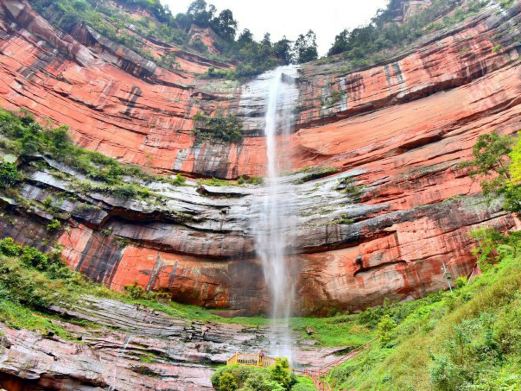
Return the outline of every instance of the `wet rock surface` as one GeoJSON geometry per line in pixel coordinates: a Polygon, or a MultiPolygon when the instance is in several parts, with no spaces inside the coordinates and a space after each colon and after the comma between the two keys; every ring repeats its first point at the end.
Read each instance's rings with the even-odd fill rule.
{"type": "MultiPolygon", "coordinates": [[[[3,336],[0,342],[0,385],[19,385],[19,389],[128,390],[201,390],[212,389],[210,379],[213,370],[212,365],[222,364],[237,351],[257,353],[269,344],[266,328],[247,327],[234,324],[201,323],[172,318],[163,313],[113,300],[90,297],[85,297],[73,308],[55,306],[52,310],[70,319],[88,321],[97,327],[87,328],[56,320],[78,341],[63,340],[53,336],[44,336],[31,332],[11,329],[0,325],[3,336]]],[[[315,348],[308,343],[301,343],[296,350],[296,362],[299,367],[314,369],[337,359],[333,349],[315,348]]]]}
{"type": "MultiPolygon", "coordinates": [[[[482,224],[510,230],[517,221],[479,199],[480,185],[459,168],[459,163],[469,158],[477,136],[493,129],[508,135],[519,128],[521,82],[517,42],[521,8],[518,4],[505,11],[495,5],[449,29],[427,34],[402,52],[391,54],[387,62],[361,71],[344,70],[341,62],[305,64],[300,70],[298,126],[290,149],[295,167],[323,167],[327,178],[305,171],[286,178],[298,183],[295,201],[298,211],[295,245],[291,250],[299,293],[298,310],[303,313],[326,313],[330,308],[357,309],[382,302],[385,297],[400,299],[418,297],[444,286],[441,269],[444,262],[454,276],[470,273],[474,265],[468,231],[482,224]]],[[[0,104],[9,108],[26,107],[38,115],[70,125],[75,141],[84,147],[165,172],[176,171],[219,177],[264,174],[265,150],[261,133],[266,96],[262,79],[244,84],[221,80],[206,80],[196,77],[215,64],[188,53],[177,72],[168,71],[86,28],[65,36],[36,14],[24,0],[10,0],[1,4],[0,104]],[[234,110],[244,122],[247,135],[241,144],[194,143],[191,118],[198,111],[212,112],[217,109],[234,110]]],[[[258,210],[257,200],[264,190],[257,186],[174,186],[163,183],[138,183],[152,191],[148,198],[121,199],[108,191],[80,190],[74,180],[88,181],[75,171],[47,158],[43,169],[32,169],[20,192],[32,205],[18,205],[11,199],[2,200],[15,217],[1,221],[2,234],[42,247],[41,237],[59,240],[70,267],[119,291],[135,283],[152,290],[168,290],[177,301],[248,314],[265,310],[268,300],[260,264],[255,255],[251,222],[258,210]],[[52,214],[40,206],[45,199],[60,194],[55,206],[70,226],[65,232],[52,235],[44,230],[52,214]]]]}
{"type": "MultiPolygon", "coordinates": [[[[162,182],[139,183],[150,191],[146,198],[124,199],[106,192],[88,191],[84,187],[96,189],[96,182],[85,178],[81,190],[76,183],[81,174],[46,158],[47,168],[28,166],[27,182],[21,187],[21,196],[35,206],[32,210],[13,201],[9,207],[14,217],[2,220],[3,234],[34,245],[40,243],[47,222],[54,217],[41,207],[52,196],[55,200],[52,205],[54,212],[69,220],[69,228],[55,235],[69,266],[93,280],[120,292],[127,286],[137,284],[148,290],[168,291],[174,300],[207,307],[233,310],[237,314],[252,314],[265,311],[268,300],[261,265],[255,254],[252,224],[260,210],[264,188],[257,186],[208,186],[189,181],[181,187],[162,182]]],[[[356,178],[366,173],[362,169],[306,181],[310,173],[293,174],[282,179],[295,183],[294,191],[286,196],[294,197],[296,216],[293,246],[289,249],[298,291],[297,310],[302,313],[326,314],[331,308],[354,310],[381,303],[387,296],[397,300],[419,297],[446,286],[442,271],[444,263],[454,277],[471,273],[475,265],[469,231],[483,224],[505,231],[516,226],[516,219],[500,210],[500,202],[490,203],[478,196],[465,196],[404,208],[398,202],[375,202],[374,195],[386,188],[385,183],[363,188],[357,185],[356,178]]]]}

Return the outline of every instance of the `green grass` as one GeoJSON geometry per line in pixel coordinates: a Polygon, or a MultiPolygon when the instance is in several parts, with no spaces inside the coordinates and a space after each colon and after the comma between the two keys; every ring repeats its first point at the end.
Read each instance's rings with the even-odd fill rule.
{"type": "Polygon", "coordinates": [[[365,344],[373,338],[374,332],[365,325],[360,324],[358,315],[339,315],[334,317],[322,318],[304,317],[291,319],[291,327],[300,334],[303,339],[314,340],[320,346],[328,347],[351,348],[356,348],[365,344]],[[310,331],[310,336],[307,332],[310,331]]]}
{"type": "Polygon", "coordinates": [[[383,309],[374,309],[361,314],[359,320],[376,328],[377,341],[372,342],[369,348],[355,358],[332,371],[327,379],[335,389],[378,390],[512,390],[521,388],[521,342],[521,293],[521,257],[508,256],[481,276],[465,286],[453,292],[439,293],[414,302],[391,305],[383,309]],[[390,317],[396,326],[383,331],[378,327],[384,316],[390,317]]]}
{"type": "Polygon", "coordinates": [[[202,179],[198,180],[198,184],[202,185],[218,187],[240,186],[251,185],[263,185],[263,178],[254,176],[250,177],[251,176],[242,176],[235,180],[227,180],[215,178],[202,179]]]}
{"type": "Polygon", "coordinates": [[[27,308],[3,298],[0,301],[0,321],[11,328],[28,330],[37,332],[43,334],[43,335],[51,333],[65,339],[72,339],[71,335],[62,327],[54,323],[52,319],[46,315],[30,310],[27,308]]]}

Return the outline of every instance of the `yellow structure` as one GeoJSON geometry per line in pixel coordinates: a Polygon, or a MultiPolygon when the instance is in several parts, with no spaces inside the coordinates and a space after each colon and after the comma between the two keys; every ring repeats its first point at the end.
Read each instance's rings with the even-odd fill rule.
{"type": "Polygon", "coordinates": [[[275,358],[269,357],[261,353],[256,354],[252,354],[240,353],[236,352],[231,358],[227,360],[227,365],[242,365],[247,366],[268,367],[275,363],[275,358]]]}

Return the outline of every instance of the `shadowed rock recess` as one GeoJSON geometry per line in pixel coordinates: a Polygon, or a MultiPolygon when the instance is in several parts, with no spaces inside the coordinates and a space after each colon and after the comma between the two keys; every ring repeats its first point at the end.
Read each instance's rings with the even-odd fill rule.
{"type": "MultiPolygon", "coordinates": [[[[261,264],[256,256],[251,222],[255,217],[254,200],[266,190],[260,185],[239,185],[234,180],[215,187],[197,179],[214,177],[229,180],[266,174],[265,142],[262,132],[266,97],[257,82],[201,78],[209,69],[233,69],[233,65],[211,60],[199,54],[143,36],[145,46],[155,53],[175,52],[179,67],[167,69],[134,51],[104,37],[85,23],[64,32],[37,14],[25,0],[0,1],[0,107],[11,111],[26,109],[41,122],[69,125],[71,138],[78,145],[161,175],[183,174],[191,179],[179,187],[159,180],[127,179],[149,190],[148,196],[129,200],[95,190],[97,182],[48,156],[37,156],[20,164],[27,174],[19,189],[26,203],[1,196],[0,236],[45,249],[59,243],[69,267],[118,292],[136,283],[147,290],[168,292],[175,301],[215,309],[229,316],[262,314],[270,307],[261,264]],[[243,139],[236,143],[195,138],[193,117],[198,113],[234,113],[243,123],[243,139]],[[54,216],[37,207],[50,197],[64,228],[57,232],[45,229],[54,216]],[[92,186],[78,186],[78,179],[92,186]]],[[[454,276],[470,275],[476,266],[469,231],[483,225],[505,231],[519,226],[515,217],[480,197],[480,185],[459,165],[470,158],[477,137],[485,133],[513,134],[521,128],[521,5],[516,1],[507,11],[494,3],[453,26],[425,34],[406,48],[389,52],[386,61],[353,71],[341,57],[304,64],[299,68],[297,118],[290,149],[295,170],[284,179],[295,183],[294,203],[299,215],[290,261],[297,273],[295,310],[302,315],[325,315],[337,310],[356,311],[391,300],[413,299],[447,287],[444,267],[454,276]]],[[[236,350],[255,351],[268,345],[263,331],[239,326],[193,324],[113,301],[86,297],[81,307],[52,309],[58,313],[110,327],[109,333],[68,325],[72,334],[84,336],[81,345],[2,326],[0,332],[0,379],[15,389],[46,388],[96,390],[119,384],[121,390],[209,389],[210,364],[221,363],[236,350]],[[134,359],[152,349],[162,360],[143,368],[134,359]]],[[[407,20],[431,1],[410,1],[396,14],[396,21],[407,20]]]]}

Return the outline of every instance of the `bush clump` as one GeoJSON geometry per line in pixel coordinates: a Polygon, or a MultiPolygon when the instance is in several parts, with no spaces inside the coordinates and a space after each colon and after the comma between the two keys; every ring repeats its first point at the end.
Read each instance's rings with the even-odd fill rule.
{"type": "Polygon", "coordinates": [[[4,189],[13,186],[19,182],[23,178],[17,167],[15,163],[3,162],[0,165],[0,188],[4,189]]]}
{"type": "Polygon", "coordinates": [[[279,391],[292,390],[293,386],[297,384],[297,378],[292,372],[286,359],[277,359],[274,365],[268,368],[264,368],[234,365],[221,368],[214,373],[211,380],[214,387],[217,391],[233,391],[237,390],[246,391],[279,391]]]}
{"type": "Polygon", "coordinates": [[[199,113],[194,116],[194,132],[196,139],[200,141],[205,139],[216,140],[232,143],[237,143],[241,142],[243,138],[242,131],[242,123],[237,117],[231,114],[226,115],[218,114],[212,117],[203,113],[199,113]]]}
{"type": "Polygon", "coordinates": [[[11,238],[5,238],[0,241],[0,292],[12,302],[38,309],[46,308],[53,304],[60,295],[60,290],[54,288],[52,284],[62,285],[58,281],[75,280],[75,274],[68,269],[61,259],[59,252],[44,253],[33,247],[20,245],[11,238]]]}
{"type": "Polygon", "coordinates": [[[148,291],[143,288],[136,283],[129,286],[125,286],[125,292],[131,299],[138,300],[150,300],[169,301],[171,298],[171,294],[167,292],[158,292],[148,291]]]}

